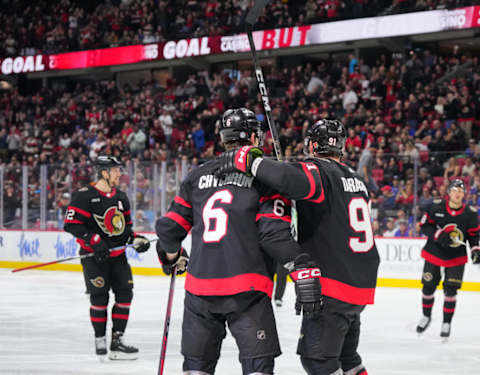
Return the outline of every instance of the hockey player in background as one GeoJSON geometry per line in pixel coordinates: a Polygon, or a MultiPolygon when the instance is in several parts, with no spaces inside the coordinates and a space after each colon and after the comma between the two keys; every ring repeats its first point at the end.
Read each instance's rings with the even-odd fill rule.
{"type": "MultiPolygon", "coordinates": [[[[164,270],[168,275],[175,266],[179,273],[185,272],[188,261],[188,271],[185,283],[185,294],[181,349],[184,359],[183,366],[184,374],[213,374],[220,354],[221,345],[226,333],[226,322],[237,343],[243,374],[274,374],[274,358],[281,354],[271,300],[275,260],[282,264],[290,264],[297,294],[296,310],[298,314],[302,309],[304,316],[314,316],[321,308],[320,271],[301,250],[290,234],[290,216],[291,202],[273,190],[261,184],[252,177],[235,171],[218,177],[214,174],[218,165],[217,160],[212,160],[190,172],[181,185],[179,195],[175,197],[167,213],[156,221],[156,232],[158,236],[157,251],[164,270]],[[191,229],[192,247],[190,260],[181,244],[191,229]]],[[[219,131],[222,143],[226,149],[258,143],[262,136],[261,126],[253,112],[244,108],[227,110],[223,115],[219,131]]]]}
{"type": "Polygon", "coordinates": [[[80,246],[80,255],[92,253],[95,255],[81,260],[87,291],[90,296],[90,319],[94,329],[96,354],[104,357],[107,353],[106,335],[107,315],[107,309],[109,298],[109,290],[112,289],[116,300],[111,313],[113,323],[109,359],[137,359],[139,349],[125,344],[122,339],[127,323],[129,315],[129,310],[133,295],[132,291],[133,285],[131,269],[126,257],[124,245],[133,243],[136,251],[140,253],[148,250],[150,243],[144,236],[138,235],[133,232],[129,200],[125,193],[116,189],[121,175],[121,163],[113,156],[99,156],[96,161],[97,181],[91,185],[82,188],[75,192],[65,214],[64,230],[75,236],[80,246]]]}
{"type": "Polygon", "coordinates": [[[255,176],[257,180],[276,189],[282,194],[296,201],[298,221],[298,243],[312,258],[322,271],[322,293],[325,297],[325,307],[316,320],[303,318],[298,350],[304,368],[308,374],[323,375],[363,375],[367,374],[357,350],[360,332],[360,314],[368,303],[373,305],[379,261],[379,255],[375,245],[370,215],[369,194],[362,178],[352,169],[340,161],[343,151],[346,135],[344,125],[339,120],[319,120],[309,130],[305,143],[311,157],[302,162],[283,163],[263,158],[261,150],[253,147],[245,147],[225,153],[222,157],[220,172],[236,170],[255,176]]]}
{"type": "Polygon", "coordinates": [[[452,318],[455,310],[457,290],[461,287],[465,264],[467,263],[466,240],[470,243],[472,260],[474,264],[480,263],[480,257],[478,213],[474,207],[466,206],[463,202],[465,194],[465,186],[463,181],[459,179],[452,180],[447,188],[448,199],[435,201],[421,219],[421,231],[429,237],[420,255],[425,259],[422,277],[422,301],[423,315],[417,327],[417,332],[422,333],[427,329],[431,321],[431,313],[434,302],[434,293],[441,279],[441,267],[444,267],[445,271],[443,286],[444,293],[443,318],[440,334],[441,338],[450,336],[452,318]]]}

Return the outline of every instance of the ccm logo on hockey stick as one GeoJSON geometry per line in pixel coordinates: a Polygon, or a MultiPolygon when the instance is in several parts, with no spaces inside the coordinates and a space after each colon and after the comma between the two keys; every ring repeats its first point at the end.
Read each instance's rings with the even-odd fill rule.
{"type": "Polygon", "coordinates": [[[321,273],[319,268],[308,268],[310,269],[305,269],[298,271],[296,271],[292,273],[292,277],[295,281],[297,280],[301,280],[311,278],[320,277],[321,273]]]}
{"type": "Polygon", "coordinates": [[[271,111],[271,108],[269,102],[266,85],[265,86],[263,74],[261,69],[256,69],[256,76],[258,83],[259,90],[263,101],[265,111],[271,111]]]}

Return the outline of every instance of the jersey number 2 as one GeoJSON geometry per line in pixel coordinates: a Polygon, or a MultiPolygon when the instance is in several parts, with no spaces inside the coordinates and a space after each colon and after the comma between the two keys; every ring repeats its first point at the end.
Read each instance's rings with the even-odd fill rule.
{"type": "Polygon", "coordinates": [[[360,237],[355,237],[353,236],[349,238],[349,246],[353,252],[359,253],[371,250],[374,245],[374,237],[370,217],[369,209],[367,201],[363,198],[353,198],[348,205],[348,210],[350,226],[355,232],[364,234],[364,240],[360,237]]]}
{"type": "Polygon", "coordinates": [[[202,211],[202,215],[204,227],[203,240],[205,243],[218,242],[226,235],[228,226],[228,215],[223,208],[213,208],[214,204],[218,201],[224,204],[232,204],[233,196],[231,192],[227,190],[222,190],[213,194],[207,201],[202,211]],[[215,223],[212,230],[210,228],[210,223],[213,219],[215,223]]]}

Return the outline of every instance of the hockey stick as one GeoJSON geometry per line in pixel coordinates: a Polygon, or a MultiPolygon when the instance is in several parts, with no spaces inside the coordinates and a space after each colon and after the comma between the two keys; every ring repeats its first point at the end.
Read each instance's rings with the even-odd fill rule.
{"type": "MultiPolygon", "coordinates": [[[[57,260],[47,262],[28,266],[20,268],[14,269],[11,272],[15,273],[16,272],[32,269],[38,268],[50,265],[55,264],[66,262],[72,260],[78,259],[82,259],[94,256],[94,253],[88,253],[90,254],[86,254],[79,256],[75,256],[57,260]]],[[[132,244],[126,244],[128,245],[119,246],[111,249],[108,251],[113,251],[122,249],[123,248],[132,247],[136,247],[132,244]]],[[[155,239],[153,240],[149,240],[149,242],[152,242],[157,240],[155,239]]]]}
{"type": "Polygon", "coordinates": [[[270,0],[257,0],[247,15],[246,20],[246,30],[254,64],[255,70],[255,74],[258,85],[258,89],[261,96],[266,119],[271,133],[276,156],[279,161],[283,161],[283,157],[279,139],[278,130],[271,113],[271,109],[269,97],[262,70],[257,57],[256,49],[253,38],[253,27],[258,17],[270,0]]]}
{"type": "Polygon", "coordinates": [[[176,265],[172,270],[167,306],[167,307],[164,325],[160,359],[158,371],[158,375],[163,375],[166,353],[167,343],[170,323],[171,313],[172,308],[176,277],[177,271],[176,265]]]}

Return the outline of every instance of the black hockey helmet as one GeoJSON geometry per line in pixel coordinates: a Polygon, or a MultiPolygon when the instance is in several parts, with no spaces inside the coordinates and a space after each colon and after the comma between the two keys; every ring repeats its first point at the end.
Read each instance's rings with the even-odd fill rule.
{"type": "Polygon", "coordinates": [[[220,138],[222,143],[226,143],[240,141],[248,142],[252,133],[255,133],[259,139],[260,144],[262,143],[263,137],[261,122],[257,120],[255,113],[247,108],[239,108],[237,109],[229,109],[224,112],[219,129],[220,138]]]}
{"type": "Polygon", "coordinates": [[[309,129],[305,141],[305,146],[307,150],[309,142],[312,141],[314,153],[319,154],[337,155],[342,157],[346,138],[346,131],[341,121],[335,120],[322,119],[315,122],[309,129]]]}
{"type": "Polygon", "coordinates": [[[101,172],[104,170],[108,171],[113,167],[123,167],[123,165],[116,157],[109,155],[101,155],[99,156],[98,156],[94,163],[98,178],[102,178],[101,172]]]}
{"type": "Polygon", "coordinates": [[[454,188],[459,188],[463,190],[464,193],[466,189],[463,180],[459,179],[453,179],[449,184],[447,190],[448,194],[454,188]]]}

